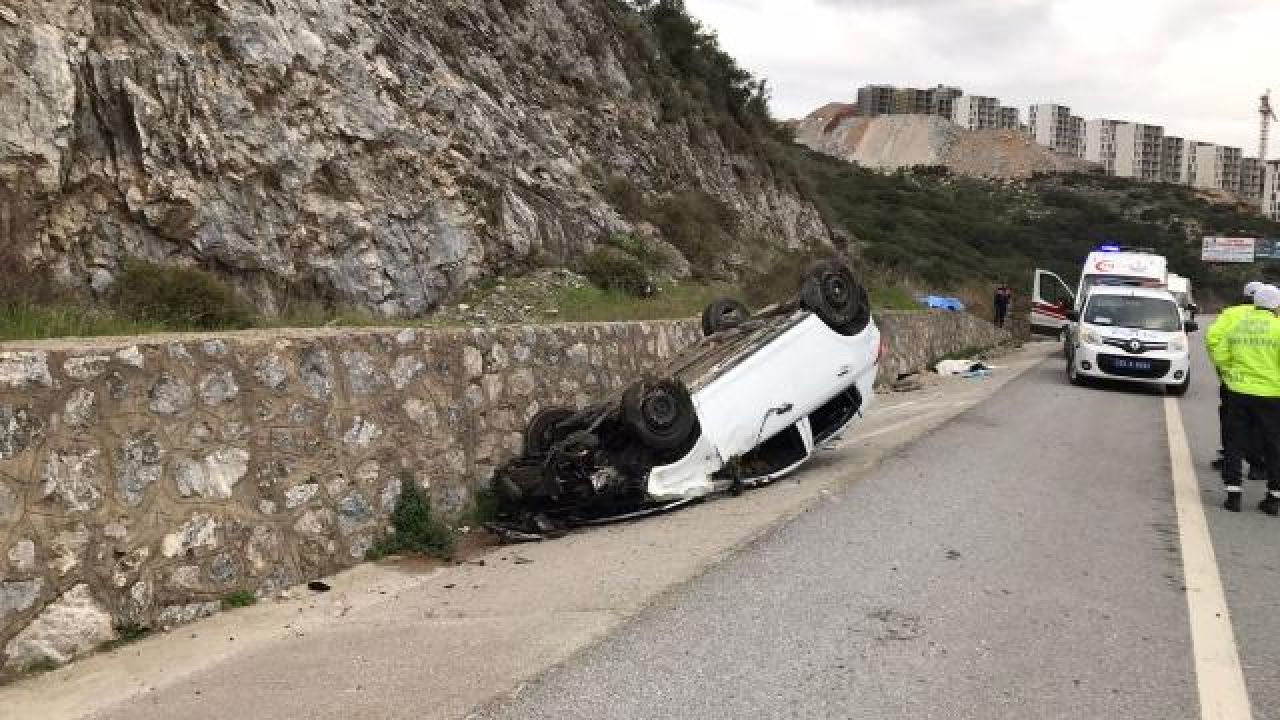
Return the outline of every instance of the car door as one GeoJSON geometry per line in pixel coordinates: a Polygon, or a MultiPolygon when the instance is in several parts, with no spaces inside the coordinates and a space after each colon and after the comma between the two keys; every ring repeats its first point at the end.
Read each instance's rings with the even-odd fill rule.
{"type": "Polygon", "coordinates": [[[1074,304],[1074,294],[1059,276],[1047,270],[1035,269],[1030,317],[1030,325],[1032,333],[1054,336],[1058,336],[1069,323],[1068,314],[1074,304]]]}

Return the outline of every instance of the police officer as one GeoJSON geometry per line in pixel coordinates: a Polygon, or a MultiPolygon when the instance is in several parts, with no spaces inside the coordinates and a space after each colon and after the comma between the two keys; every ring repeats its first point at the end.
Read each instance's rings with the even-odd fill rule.
{"type": "MultiPolygon", "coordinates": [[[[1242,302],[1224,309],[1220,314],[1214,326],[1220,328],[1219,334],[1242,314],[1253,308],[1253,299],[1255,291],[1265,284],[1261,282],[1251,281],[1244,286],[1242,302]]],[[[1220,379],[1220,403],[1218,411],[1220,423],[1220,445],[1217,458],[1212,463],[1213,468],[1219,471],[1223,468],[1225,449],[1226,408],[1229,392],[1225,383],[1220,379]]],[[[1250,480],[1264,479],[1262,464],[1258,454],[1251,449],[1246,456],[1250,466],[1249,475],[1250,480]]],[[[1211,349],[1216,339],[1212,328],[1206,337],[1211,349]]]]}
{"type": "Polygon", "coordinates": [[[1209,330],[1207,342],[1212,360],[1228,391],[1224,431],[1225,455],[1222,473],[1227,492],[1224,508],[1233,512],[1240,512],[1242,497],[1241,479],[1243,457],[1254,441],[1267,472],[1268,494],[1257,507],[1269,515],[1280,515],[1280,445],[1280,318],[1276,315],[1280,306],[1280,289],[1268,285],[1255,289],[1253,307],[1226,317],[1220,317],[1209,330]]]}

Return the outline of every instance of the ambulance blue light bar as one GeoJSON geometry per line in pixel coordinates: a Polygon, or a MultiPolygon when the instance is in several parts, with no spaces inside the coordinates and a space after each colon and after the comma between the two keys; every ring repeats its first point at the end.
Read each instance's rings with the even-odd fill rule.
{"type": "Polygon", "coordinates": [[[1102,245],[1097,248],[1097,252],[1122,252],[1122,247],[1117,245],[1102,245]]]}

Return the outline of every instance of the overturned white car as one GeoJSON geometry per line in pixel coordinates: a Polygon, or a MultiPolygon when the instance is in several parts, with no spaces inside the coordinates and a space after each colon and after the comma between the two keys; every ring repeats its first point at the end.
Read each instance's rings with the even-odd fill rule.
{"type": "Polygon", "coordinates": [[[752,315],[742,303],[727,298],[711,303],[702,315],[704,339],[675,358],[660,376],[641,379],[600,404],[581,409],[547,408],[534,417],[527,429],[524,455],[499,469],[493,482],[500,508],[498,527],[525,532],[544,532],[565,526],[619,519],[662,510],[718,492],[773,480],[795,469],[824,444],[850,425],[870,404],[882,349],[879,331],[871,318],[867,294],[846,265],[825,261],[808,271],[797,296],[752,315]]]}

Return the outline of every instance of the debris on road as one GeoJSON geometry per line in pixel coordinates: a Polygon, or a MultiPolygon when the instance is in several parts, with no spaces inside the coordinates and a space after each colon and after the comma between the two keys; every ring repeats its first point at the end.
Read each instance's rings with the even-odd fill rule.
{"type": "Polygon", "coordinates": [[[331,589],[330,585],[323,581],[317,580],[307,582],[307,588],[315,592],[320,593],[327,592],[331,589]]]}

